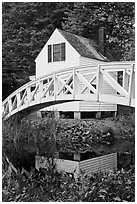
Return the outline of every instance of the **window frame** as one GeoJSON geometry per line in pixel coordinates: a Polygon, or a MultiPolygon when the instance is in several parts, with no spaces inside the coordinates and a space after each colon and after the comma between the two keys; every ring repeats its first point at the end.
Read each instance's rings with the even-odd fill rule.
{"type": "Polygon", "coordinates": [[[59,43],[57,44],[53,44],[53,62],[61,61],[61,53],[62,55],[61,50],[61,44],[59,43]]]}
{"type": "Polygon", "coordinates": [[[48,63],[59,62],[67,61],[66,60],[66,44],[64,41],[63,43],[49,44],[48,47],[48,63]],[[56,56],[59,55],[58,57],[56,56]]]}

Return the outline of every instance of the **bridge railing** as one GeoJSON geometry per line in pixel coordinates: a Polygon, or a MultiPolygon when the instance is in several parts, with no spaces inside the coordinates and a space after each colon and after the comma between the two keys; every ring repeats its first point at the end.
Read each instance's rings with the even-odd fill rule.
{"type": "Polygon", "coordinates": [[[112,63],[101,64],[97,66],[74,67],[46,75],[42,77],[29,82],[18,89],[6,98],[2,103],[3,117],[8,117],[24,109],[41,104],[45,104],[46,107],[52,104],[53,105],[55,101],[61,102],[86,100],[87,101],[94,101],[119,104],[130,106],[135,106],[135,62],[114,62],[112,63]],[[111,92],[105,92],[105,84],[110,87],[111,92]]]}

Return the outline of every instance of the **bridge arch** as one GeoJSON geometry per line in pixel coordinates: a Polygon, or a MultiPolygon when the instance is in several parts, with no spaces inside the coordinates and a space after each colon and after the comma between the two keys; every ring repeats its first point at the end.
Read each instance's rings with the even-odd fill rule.
{"type": "Polygon", "coordinates": [[[4,100],[2,104],[2,115],[3,119],[8,118],[18,112],[25,110],[29,111],[36,110],[56,104],[74,101],[83,101],[81,100],[90,101],[94,101],[110,103],[125,105],[135,107],[135,62],[108,62],[105,64],[101,64],[97,66],[73,67],[46,75],[42,77],[29,82],[24,85],[15,91],[4,100]],[[113,90],[112,93],[105,93],[103,87],[103,83],[107,83],[113,90]],[[121,77],[121,81],[119,82],[116,76],[120,73],[121,77]],[[88,74],[88,80],[87,76],[88,74]]]}

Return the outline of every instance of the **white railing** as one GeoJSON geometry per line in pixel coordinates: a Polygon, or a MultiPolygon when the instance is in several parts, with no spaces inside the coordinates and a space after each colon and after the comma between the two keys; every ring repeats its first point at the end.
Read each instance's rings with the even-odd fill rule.
{"type": "Polygon", "coordinates": [[[78,101],[82,100],[89,101],[94,101],[125,105],[128,106],[135,106],[135,62],[113,62],[96,66],[76,67],[63,70],[53,73],[46,75],[42,77],[29,82],[18,89],[6,98],[2,103],[3,115],[4,118],[7,118],[16,113],[20,111],[34,106],[41,105],[45,105],[45,107],[55,104],[60,103],[71,101],[78,101]],[[109,90],[109,93],[105,92],[105,84],[110,87],[111,93],[109,90]],[[118,83],[118,78],[119,72],[122,80],[118,83]]]}

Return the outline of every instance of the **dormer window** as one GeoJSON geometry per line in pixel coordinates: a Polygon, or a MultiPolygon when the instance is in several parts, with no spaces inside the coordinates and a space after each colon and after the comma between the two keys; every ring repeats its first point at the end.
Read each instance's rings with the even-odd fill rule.
{"type": "Polygon", "coordinates": [[[58,44],[48,45],[48,63],[50,62],[65,61],[66,56],[65,53],[65,43],[60,43],[58,44]]]}

